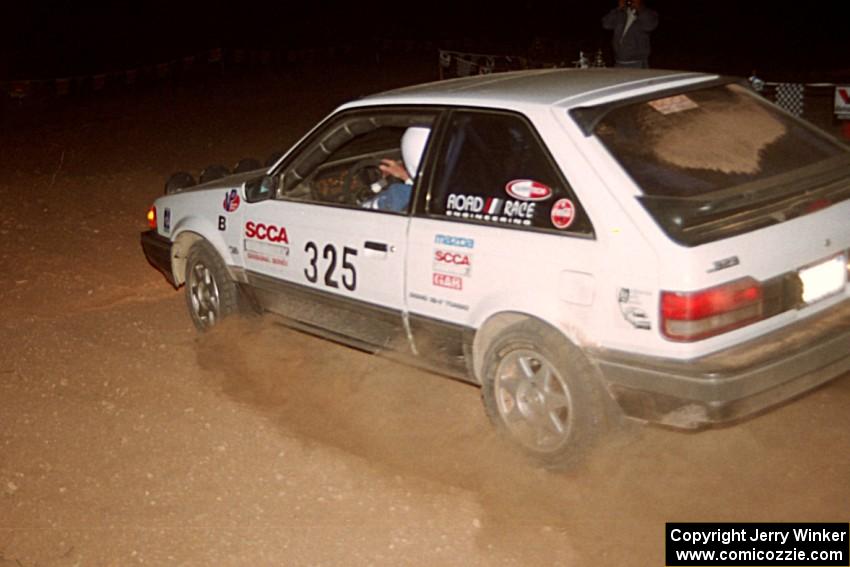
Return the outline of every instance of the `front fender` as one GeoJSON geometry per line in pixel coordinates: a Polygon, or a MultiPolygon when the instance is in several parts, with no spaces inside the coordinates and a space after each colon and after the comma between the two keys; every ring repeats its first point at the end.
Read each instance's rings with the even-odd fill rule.
{"type": "Polygon", "coordinates": [[[172,272],[177,285],[183,284],[185,280],[185,263],[189,250],[193,244],[199,240],[205,240],[214,248],[227,266],[231,268],[230,256],[226,242],[217,227],[207,219],[197,216],[190,216],[182,219],[176,224],[172,231],[172,239],[173,243],[171,257],[172,272]]]}

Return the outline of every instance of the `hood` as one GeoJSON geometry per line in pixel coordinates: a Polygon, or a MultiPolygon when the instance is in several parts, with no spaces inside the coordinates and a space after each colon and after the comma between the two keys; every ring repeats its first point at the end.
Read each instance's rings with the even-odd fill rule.
{"type": "Polygon", "coordinates": [[[264,168],[230,175],[201,184],[196,185],[175,190],[168,194],[177,194],[208,190],[216,190],[228,188],[237,188],[242,186],[246,181],[260,177],[266,174],[267,170],[264,168]]]}

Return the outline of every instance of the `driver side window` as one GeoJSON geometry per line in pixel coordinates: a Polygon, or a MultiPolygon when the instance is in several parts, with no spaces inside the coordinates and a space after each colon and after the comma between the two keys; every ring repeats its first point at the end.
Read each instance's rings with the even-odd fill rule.
{"type": "Polygon", "coordinates": [[[278,198],[353,208],[366,208],[401,213],[409,211],[412,193],[412,179],[415,173],[407,175],[401,149],[403,136],[411,128],[430,127],[434,120],[433,113],[387,111],[357,111],[345,113],[321,129],[303,144],[293,159],[283,166],[278,198]],[[391,167],[393,163],[401,167],[391,167]]]}

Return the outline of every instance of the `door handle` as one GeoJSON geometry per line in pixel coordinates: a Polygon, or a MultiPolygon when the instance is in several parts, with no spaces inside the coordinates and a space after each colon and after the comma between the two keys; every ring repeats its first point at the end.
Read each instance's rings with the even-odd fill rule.
{"type": "Polygon", "coordinates": [[[366,241],[364,244],[364,249],[370,250],[378,252],[382,252],[386,253],[388,250],[388,245],[385,243],[370,241],[366,241]]]}

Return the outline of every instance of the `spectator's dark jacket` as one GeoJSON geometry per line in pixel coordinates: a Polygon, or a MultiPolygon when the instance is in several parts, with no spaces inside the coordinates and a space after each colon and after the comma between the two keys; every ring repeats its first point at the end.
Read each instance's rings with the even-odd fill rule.
{"type": "Polygon", "coordinates": [[[644,7],[637,11],[637,16],[624,37],[623,32],[627,21],[627,14],[625,9],[615,8],[603,17],[602,24],[604,29],[613,30],[612,43],[617,61],[633,61],[649,59],[650,51],[650,45],[649,32],[653,31],[658,25],[658,16],[656,12],[644,7]]]}

